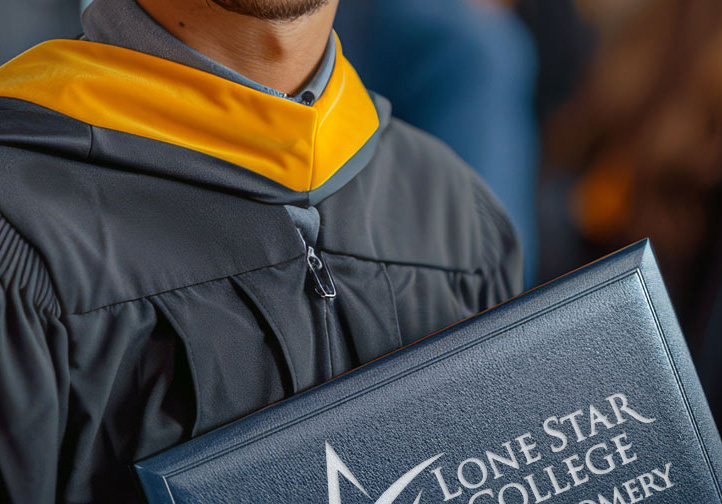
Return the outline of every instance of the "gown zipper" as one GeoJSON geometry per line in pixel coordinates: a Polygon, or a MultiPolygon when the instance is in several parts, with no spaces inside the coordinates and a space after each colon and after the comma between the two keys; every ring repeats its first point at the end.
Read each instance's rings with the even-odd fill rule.
{"type": "Polygon", "coordinates": [[[322,299],[332,299],[336,297],[337,292],[331,271],[325,261],[316,254],[314,247],[307,243],[300,229],[296,228],[298,234],[306,250],[305,260],[314,282],[314,290],[322,299]]]}
{"type": "Polygon", "coordinates": [[[313,277],[315,285],[315,292],[321,297],[325,299],[331,299],[336,297],[336,289],[331,272],[327,264],[315,252],[313,246],[307,245],[306,260],[309,270],[313,277]]]}
{"type": "Polygon", "coordinates": [[[334,310],[333,306],[336,295],[336,289],[331,272],[326,262],[316,254],[315,248],[306,241],[300,228],[296,228],[305,248],[305,257],[306,265],[313,281],[314,292],[320,297],[321,309],[319,322],[321,331],[318,341],[319,359],[318,363],[319,377],[320,381],[326,381],[334,375],[333,368],[331,342],[328,323],[329,309],[334,310]]]}

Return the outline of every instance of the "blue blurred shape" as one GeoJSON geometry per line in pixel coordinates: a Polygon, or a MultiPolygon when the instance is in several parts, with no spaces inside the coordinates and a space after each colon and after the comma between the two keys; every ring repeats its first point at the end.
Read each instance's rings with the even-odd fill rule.
{"type": "Polygon", "coordinates": [[[533,103],[537,64],[536,55],[531,35],[513,12],[505,8],[463,0],[341,0],[335,26],[346,54],[368,87],[390,99],[396,116],[438,137],[447,143],[484,178],[508,210],[522,241],[525,257],[525,283],[527,287],[534,285],[538,257],[535,195],[538,167],[537,128],[533,103]]]}

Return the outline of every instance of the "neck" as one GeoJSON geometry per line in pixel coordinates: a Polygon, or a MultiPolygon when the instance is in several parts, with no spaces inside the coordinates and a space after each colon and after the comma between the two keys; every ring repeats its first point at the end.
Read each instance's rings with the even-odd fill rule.
{"type": "Polygon", "coordinates": [[[293,96],[313,76],[325,50],[332,27],[338,0],[333,0],[312,14],[288,21],[269,21],[230,12],[211,2],[204,0],[138,0],[139,4],[160,24],[178,39],[206,56],[254,81],[293,96]]]}

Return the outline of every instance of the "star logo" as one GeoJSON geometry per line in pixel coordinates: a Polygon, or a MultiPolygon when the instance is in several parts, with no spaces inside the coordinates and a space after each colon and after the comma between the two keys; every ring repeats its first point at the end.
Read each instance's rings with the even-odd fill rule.
{"type": "MultiPolygon", "coordinates": [[[[367,497],[372,500],[372,498],[347,466],[340,458],[330,444],[326,441],[326,455],[328,488],[329,504],[342,504],[340,489],[340,482],[339,475],[342,476],[351,483],[367,497]]],[[[411,483],[415,478],[438,459],[445,454],[441,453],[422,462],[411,469],[404,474],[391,485],[373,504],[394,504],[400,495],[411,483]]],[[[418,494],[413,504],[420,504],[423,490],[418,493],[418,494]]]]}

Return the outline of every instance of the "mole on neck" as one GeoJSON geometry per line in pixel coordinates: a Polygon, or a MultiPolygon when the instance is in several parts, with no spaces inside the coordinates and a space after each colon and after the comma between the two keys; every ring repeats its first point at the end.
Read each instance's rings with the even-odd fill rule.
{"type": "Polygon", "coordinates": [[[139,4],[160,24],[178,39],[202,54],[260,84],[293,95],[310,79],[315,72],[326,48],[339,0],[292,0],[298,4],[295,11],[273,11],[274,4],[285,5],[287,9],[289,0],[265,0],[267,10],[255,13],[253,9],[244,10],[244,4],[259,4],[248,0],[220,0],[216,3],[206,0],[138,0],[139,4]],[[275,12],[284,17],[289,12],[305,12],[292,18],[268,19],[275,12]]]}

